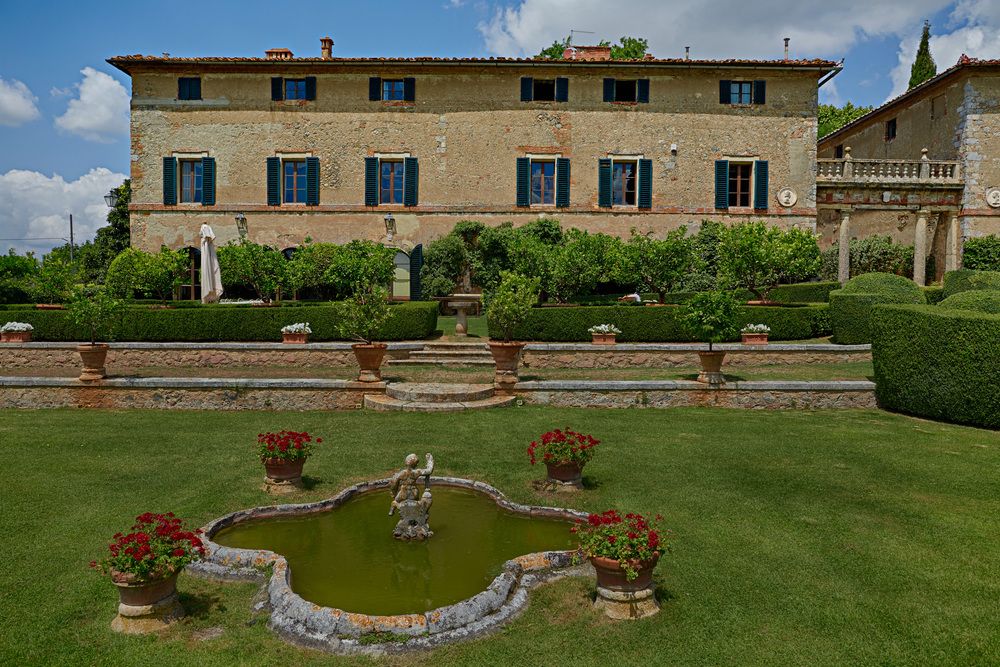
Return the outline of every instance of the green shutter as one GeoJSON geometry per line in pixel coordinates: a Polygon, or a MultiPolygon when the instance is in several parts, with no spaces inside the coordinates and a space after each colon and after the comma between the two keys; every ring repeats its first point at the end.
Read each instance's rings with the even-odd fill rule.
{"type": "Polygon", "coordinates": [[[762,105],[766,103],[766,80],[754,80],[752,87],[752,96],[753,104],[760,104],[762,105]]]}
{"type": "Polygon", "coordinates": [[[422,243],[415,246],[410,254],[410,301],[418,301],[422,299],[422,294],[421,271],[423,264],[423,260],[422,243]]]}
{"type": "Polygon", "coordinates": [[[637,207],[640,209],[651,209],[652,199],[652,161],[649,159],[640,159],[638,162],[638,178],[637,207]]]}
{"type": "Polygon", "coordinates": [[[615,101],[615,94],[616,82],[614,78],[603,78],[603,102],[611,102],[615,101]]]}
{"type": "Polygon", "coordinates": [[[555,102],[568,102],[568,86],[569,80],[565,77],[557,77],[555,81],[555,102]]]}
{"type": "Polygon", "coordinates": [[[719,98],[720,104],[731,104],[731,80],[720,80],[719,85],[719,98]]]}
{"type": "Polygon", "coordinates": [[[527,207],[530,203],[530,159],[526,157],[519,157],[516,161],[516,206],[521,207],[527,207]]]}
{"type": "Polygon", "coordinates": [[[415,101],[415,78],[411,77],[408,77],[403,79],[404,95],[404,101],[415,101]]]}
{"type": "Polygon", "coordinates": [[[599,183],[598,198],[598,206],[608,208],[612,207],[612,160],[609,158],[601,158],[599,162],[598,185],[599,183]]]}
{"type": "Polygon", "coordinates": [[[769,198],[768,189],[768,162],[764,160],[757,160],[754,165],[754,209],[766,210],[768,207],[769,198]]]}
{"type": "Polygon", "coordinates": [[[215,158],[209,157],[202,157],[203,180],[202,193],[202,204],[206,206],[216,205],[216,167],[215,158]]]}
{"type": "Polygon", "coordinates": [[[163,205],[177,205],[177,159],[171,156],[163,158],[163,205]]]}
{"type": "Polygon", "coordinates": [[[636,96],[636,101],[639,103],[649,103],[650,84],[649,79],[637,79],[636,84],[637,89],[636,96]]]}
{"type": "Polygon", "coordinates": [[[312,76],[313,77],[305,77],[305,86],[306,100],[315,100],[317,92],[317,81],[316,77],[312,76]]]}
{"type": "Polygon", "coordinates": [[[282,77],[272,77],[271,82],[271,97],[272,101],[282,101],[284,98],[284,82],[282,77]]]}
{"type": "Polygon", "coordinates": [[[728,209],[729,205],[729,194],[728,190],[729,180],[729,165],[728,160],[715,160],[715,209],[728,209]]]}
{"type": "Polygon", "coordinates": [[[281,160],[277,157],[268,157],[266,161],[267,187],[267,204],[270,206],[279,206],[281,203],[281,189],[280,185],[281,175],[281,160]]]}
{"type": "Polygon", "coordinates": [[[380,77],[369,77],[369,101],[380,101],[382,97],[382,83],[380,77]]]}
{"type": "Polygon", "coordinates": [[[318,205],[320,201],[320,163],[318,157],[306,157],[306,205],[318,205]]]}
{"type": "Polygon", "coordinates": [[[521,91],[521,102],[528,102],[533,101],[533,77],[521,77],[520,81],[521,91]]]}
{"type": "Polygon", "coordinates": [[[375,157],[365,157],[365,179],[364,202],[366,206],[378,206],[378,182],[379,160],[375,157]]]}
{"type": "Polygon", "coordinates": [[[570,159],[566,158],[556,158],[556,192],[555,203],[557,207],[568,207],[570,202],[570,159]]]}
{"type": "Polygon", "coordinates": [[[414,157],[407,157],[403,159],[404,177],[404,188],[403,203],[407,206],[416,206],[418,202],[418,196],[419,174],[418,159],[414,157]]]}

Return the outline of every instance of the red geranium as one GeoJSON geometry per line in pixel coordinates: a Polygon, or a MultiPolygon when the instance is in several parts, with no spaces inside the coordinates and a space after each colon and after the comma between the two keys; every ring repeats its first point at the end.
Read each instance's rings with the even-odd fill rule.
{"type": "Polygon", "coordinates": [[[593,458],[594,449],[601,442],[590,435],[576,432],[567,427],[563,429],[555,429],[544,434],[537,440],[531,442],[527,449],[528,456],[532,465],[536,464],[539,458],[545,463],[561,464],[572,463],[585,464],[593,458]]]}
{"type": "Polygon", "coordinates": [[[657,515],[651,519],[640,514],[630,513],[623,515],[615,510],[608,510],[599,514],[590,514],[586,522],[581,520],[570,530],[581,539],[576,559],[596,556],[618,560],[629,581],[635,579],[638,574],[636,567],[640,562],[646,561],[669,549],[660,537],[666,533],[660,528],[661,516],[657,515]]]}
{"type": "MultiPolygon", "coordinates": [[[[258,456],[262,461],[267,459],[296,460],[308,458],[311,453],[311,444],[314,440],[309,433],[284,430],[276,433],[264,433],[258,434],[258,456]]],[[[316,438],[315,443],[322,443],[322,438],[316,438]]]]}
{"type": "Polygon", "coordinates": [[[200,536],[200,530],[193,531],[185,530],[182,521],[172,513],[158,514],[147,512],[136,517],[136,522],[129,533],[116,533],[108,547],[110,556],[100,561],[91,561],[90,566],[110,576],[117,582],[140,582],[157,580],[169,576],[186,565],[204,556],[205,552],[200,536]]]}

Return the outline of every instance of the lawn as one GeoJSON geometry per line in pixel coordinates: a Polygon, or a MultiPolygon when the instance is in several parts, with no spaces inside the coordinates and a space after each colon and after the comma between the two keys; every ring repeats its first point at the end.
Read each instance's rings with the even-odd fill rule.
{"type": "Polygon", "coordinates": [[[498,635],[429,652],[379,662],[412,665],[537,665],[701,664],[705,665],[1000,664],[1000,477],[1000,434],[873,411],[765,412],[714,409],[634,410],[583,410],[531,407],[462,414],[187,412],[51,410],[0,412],[0,440],[8,456],[0,516],[5,566],[0,574],[0,664],[226,665],[233,664],[370,664],[366,658],[344,659],[292,647],[273,637],[249,608],[255,585],[208,582],[183,575],[178,586],[192,615],[162,637],[125,637],[108,630],[117,599],[111,585],[87,569],[87,562],[101,555],[107,538],[139,512],[173,510],[199,524],[231,510],[268,503],[252,453],[256,432],[269,429],[298,428],[326,436],[322,448],[306,467],[314,485],[300,500],[327,497],[353,481],[386,475],[411,451],[434,453],[439,472],[487,480],[518,501],[568,505],[593,511],[614,507],[662,513],[673,532],[673,552],[662,559],[656,575],[663,609],[656,618],[614,624],[591,611],[592,581],[567,579],[535,590],[528,610],[498,635]],[[568,424],[604,440],[586,474],[587,490],[575,496],[541,497],[530,484],[543,473],[527,464],[524,448],[531,439],[552,427],[568,424]],[[208,628],[222,628],[221,638],[202,639],[208,628]]]}

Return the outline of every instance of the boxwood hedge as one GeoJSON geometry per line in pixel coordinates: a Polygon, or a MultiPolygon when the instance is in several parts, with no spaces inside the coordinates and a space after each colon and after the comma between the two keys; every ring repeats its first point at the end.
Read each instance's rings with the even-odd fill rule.
{"type": "MultiPolygon", "coordinates": [[[[779,285],[770,292],[769,297],[772,301],[784,304],[809,303],[826,303],[830,292],[841,287],[837,281],[831,282],[814,282],[779,285]]],[[[621,294],[602,294],[583,297],[578,300],[581,305],[598,305],[614,303],[621,294]]],[[[675,291],[666,294],[665,303],[674,304],[684,303],[694,296],[697,292],[689,291],[675,291]]],[[[653,293],[640,293],[644,300],[655,301],[658,297],[653,293]]],[[[744,291],[737,296],[744,300],[750,300],[755,297],[748,291],[744,291]]]]}
{"type": "Polygon", "coordinates": [[[980,271],[968,269],[959,269],[961,270],[947,272],[943,279],[943,292],[945,298],[964,291],[977,290],[1000,290],[1000,271],[980,271]]]}
{"type": "MultiPolygon", "coordinates": [[[[342,316],[343,304],[335,302],[319,304],[260,307],[229,305],[191,306],[171,309],[160,309],[142,305],[130,305],[114,340],[152,342],[245,341],[281,341],[280,328],[288,324],[306,321],[311,325],[313,341],[340,340],[335,325],[342,316]]],[[[406,302],[391,306],[391,317],[377,339],[386,341],[423,339],[433,333],[437,327],[438,302],[406,302]]],[[[74,325],[64,310],[40,310],[22,307],[0,307],[0,323],[11,321],[28,322],[34,327],[33,340],[57,342],[83,340],[84,332],[74,325]]]]}
{"type": "Polygon", "coordinates": [[[925,304],[926,300],[923,290],[911,280],[897,275],[885,273],[871,273],[858,276],[847,282],[843,289],[830,292],[830,315],[834,342],[842,344],[862,344],[871,342],[871,322],[874,306],[878,304],[925,304]]]}
{"type": "Polygon", "coordinates": [[[941,301],[939,307],[943,308],[1000,314],[1000,290],[970,290],[953,295],[941,301]]]}
{"type": "Polygon", "coordinates": [[[894,305],[876,307],[872,325],[873,341],[872,350],[877,399],[883,408],[923,417],[996,429],[1000,427],[1000,370],[1000,315],[948,309],[938,306],[894,305]]]}
{"type": "MultiPolygon", "coordinates": [[[[624,332],[617,337],[620,342],[691,342],[695,340],[681,323],[682,307],[676,305],[654,306],[609,305],[605,306],[541,307],[532,309],[528,317],[515,331],[515,339],[529,341],[546,341],[581,342],[591,340],[588,327],[604,323],[613,324],[624,332]]],[[[792,306],[742,306],[738,326],[750,323],[763,323],[771,327],[771,340],[793,340],[829,335],[829,323],[826,304],[800,304],[792,306]]]]}

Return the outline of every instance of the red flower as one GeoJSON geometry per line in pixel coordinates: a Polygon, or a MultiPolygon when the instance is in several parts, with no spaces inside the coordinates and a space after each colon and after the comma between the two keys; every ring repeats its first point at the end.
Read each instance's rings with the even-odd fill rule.
{"type": "Polygon", "coordinates": [[[184,555],[186,553],[184,549],[180,548],[175,548],[171,553],[172,556],[176,557],[180,557],[184,555]]]}
{"type": "Polygon", "coordinates": [[[322,438],[316,438],[315,442],[318,444],[322,443],[323,442],[322,438]]]}

